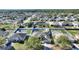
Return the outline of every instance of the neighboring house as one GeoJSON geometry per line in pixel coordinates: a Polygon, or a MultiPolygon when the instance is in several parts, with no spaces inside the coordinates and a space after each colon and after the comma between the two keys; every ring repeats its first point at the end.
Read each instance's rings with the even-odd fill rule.
{"type": "Polygon", "coordinates": [[[64,22],[63,21],[62,26],[72,26],[74,25],[70,22],[64,22]]]}
{"type": "Polygon", "coordinates": [[[46,22],[47,24],[52,25],[55,23],[53,22],[46,22]]]}
{"type": "Polygon", "coordinates": [[[16,33],[12,35],[9,39],[10,41],[15,42],[20,42],[25,40],[28,36],[26,33],[16,33]]]}
{"type": "Polygon", "coordinates": [[[50,43],[51,40],[48,33],[46,32],[39,32],[37,31],[33,33],[32,36],[35,36],[42,39],[42,43],[50,43]]]}
{"type": "Polygon", "coordinates": [[[50,24],[53,26],[61,26],[62,27],[63,26],[63,22],[51,22],[50,24]]]}
{"type": "Polygon", "coordinates": [[[73,16],[72,16],[70,17],[69,18],[70,21],[75,21],[77,19],[73,16]]]}
{"type": "Polygon", "coordinates": [[[6,37],[9,33],[5,31],[0,30],[0,36],[6,37]]]}
{"type": "Polygon", "coordinates": [[[64,17],[64,20],[67,21],[68,21],[68,17],[64,17]]]}
{"type": "Polygon", "coordinates": [[[74,22],[72,23],[74,27],[79,27],[79,22],[74,22]]]}
{"type": "Polygon", "coordinates": [[[62,26],[63,22],[58,22],[59,26],[61,26],[62,28],[63,24],[62,26]]]}
{"type": "Polygon", "coordinates": [[[60,22],[51,22],[51,24],[50,22],[51,26],[62,26],[62,23],[60,22]]]}
{"type": "Polygon", "coordinates": [[[36,32],[33,32],[32,36],[40,37],[43,33],[38,31],[34,31],[36,32]]]}

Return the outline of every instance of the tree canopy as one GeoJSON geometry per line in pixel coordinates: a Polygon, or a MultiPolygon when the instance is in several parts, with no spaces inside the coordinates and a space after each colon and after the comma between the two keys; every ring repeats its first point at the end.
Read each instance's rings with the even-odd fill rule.
{"type": "Polygon", "coordinates": [[[27,45],[29,49],[34,49],[38,50],[42,49],[41,40],[37,37],[29,37],[28,41],[26,41],[26,47],[27,45]]]}

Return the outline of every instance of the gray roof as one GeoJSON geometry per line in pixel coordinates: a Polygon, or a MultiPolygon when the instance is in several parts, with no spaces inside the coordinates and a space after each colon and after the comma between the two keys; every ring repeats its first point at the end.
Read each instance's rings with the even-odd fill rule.
{"type": "Polygon", "coordinates": [[[14,35],[9,38],[9,40],[13,41],[14,40],[19,41],[23,41],[26,37],[27,36],[26,33],[15,33],[14,35]]]}
{"type": "Polygon", "coordinates": [[[8,32],[0,30],[0,36],[4,36],[4,37],[8,35],[8,32]]]}

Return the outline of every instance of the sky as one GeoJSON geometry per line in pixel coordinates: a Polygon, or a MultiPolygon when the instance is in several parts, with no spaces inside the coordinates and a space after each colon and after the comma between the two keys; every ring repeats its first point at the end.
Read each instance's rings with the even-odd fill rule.
{"type": "Polygon", "coordinates": [[[79,8],[78,6],[79,4],[79,0],[0,0],[0,9],[75,9],[79,8]]]}

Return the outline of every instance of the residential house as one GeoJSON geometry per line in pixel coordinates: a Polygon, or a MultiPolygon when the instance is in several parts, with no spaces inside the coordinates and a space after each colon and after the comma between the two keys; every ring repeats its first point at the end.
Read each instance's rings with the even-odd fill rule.
{"type": "Polygon", "coordinates": [[[28,39],[28,35],[25,33],[14,33],[9,39],[10,41],[15,42],[19,42],[24,41],[27,37],[28,39]]]}

